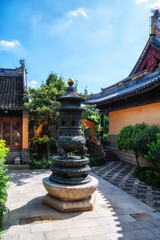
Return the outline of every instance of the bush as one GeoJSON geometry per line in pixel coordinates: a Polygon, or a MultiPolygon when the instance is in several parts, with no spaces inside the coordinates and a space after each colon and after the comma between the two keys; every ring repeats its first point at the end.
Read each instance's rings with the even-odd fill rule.
{"type": "Polygon", "coordinates": [[[108,138],[108,134],[103,134],[103,141],[106,142],[107,142],[108,138]]]}
{"type": "Polygon", "coordinates": [[[156,142],[152,142],[149,144],[148,145],[148,153],[144,156],[152,162],[152,165],[155,171],[157,171],[160,175],[160,133],[158,133],[157,136],[157,140],[156,142]]]}
{"type": "Polygon", "coordinates": [[[89,164],[88,164],[90,167],[95,166],[99,166],[105,164],[105,160],[104,159],[97,156],[90,156],[89,159],[89,164]]]}
{"type": "Polygon", "coordinates": [[[36,160],[32,158],[33,159],[29,159],[31,160],[30,165],[30,169],[49,169],[52,164],[52,157],[47,158],[49,159],[45,158],[43,158],[38,161],[36,161],[36,160]]]}
{"type": "Polygon", "coordinates": [[[151,143],[155,143],[157,140],[157,133],[160,132],[160,127],[157,125],[150,125],[152,126],[148,126],[137,134],[134,139],[134,142],[133,143],[137,152],[139,152],[144,155],[147,154],[148,150],[149,150],[149,146],[151,143]]]}
{"type": "MultiPolygon", "coordinates": [[[[137,148],[138,144],[138,138],[135,142],[136,137],[140,135],[140,133],[146,129],[147,129],[148,125],[144,123],[140,123],[142,124],[137,124],[133,126],[131,125],[127,126],[123,128],[122,129],[116,139],[117,147],[118,150],[121,150],[126,152],[130,150],[134,151],[137,163],[137,166],[140,167],[138,160],[140,154],[142,154],[141,149],[142,148],[137,148]]],[[[141,143],[141,144],[145,144],[143,140],[141,143]]]]}
{"type": "Polygon", "coordinates": [[[133,147],[132,148],[133,139],[132,139],[133,137],[132,136],[134,128],[134,126],[130,125],[129,126],[125,126],[127,127],[122,128],[120,132],[116,138],[117,149],[123,151],[127,152],[128,151],[132,149],[133,147]]]}
{"type": "Polygon", "coordinates": [[[135,173],[135,176],[140,179],[140,180],[145,182],[147,184],[160,189],[160,173],[156,171],[152,168],[140,168],[142,169],[137,169],[135,173]]]}
{"type": "MultiPolygon", "coordinates": [[[[30,169],[50,169],[50,167],[52,164],[52,158],[50,155],[49,159],[43,158],[38,161],[36,161],[36,160],[32,158],[30,164],[30,169]]],[[[95,156],[90,156],[89,159],[89,166],[99,166],[104,164],[105,162],[106,161],[102,158],[95,156]]],[[[71,155],[73,156],[77,154],[73,153],[71,155]]]]}
{"type": "Polygon", "coordinates": [[[138,160],[139,156],[142,155],[144,156],[148,151],[148,147],[152,142],[156,142],[157,137],[157,133],[160,132],[160,128],[158,125],[154,125],[148,126],[147,124],[143,123],[141,124],[137,124],[134,126],[131,125],[123,128],[120,132],[121,133],[117,136],[116,141],[118,150],[126,151],[133,150],[135,154],[138,167],[140,167],[138,160]]]}
{"type": "Polygon", "coordinates": [[[6,211],[5,203],[7,199],[7,193],[8,183],[10,180],[10,179],[7,175],[7,170],[5,164],[4,166],[5,160],[5,158],[9,150],[9,149],[5,147],[5,142],[4,140],[0,140],[0,228],[2,225],[3,216],[6,211]]]}
{"type": "Polygon", "coordinates": [[[35,138],[30,139],[30,147],[29,152],[30,150],[31,155],[34,155],[34,158],[37,160],[39,160],[39,158],[43,159],[42,158],[41,156],[43,155],[48,158],[51,153],[56,153],[56,143],[54,138],[42,137],[38,137],[40,138],[33,137],[35,138]]]}

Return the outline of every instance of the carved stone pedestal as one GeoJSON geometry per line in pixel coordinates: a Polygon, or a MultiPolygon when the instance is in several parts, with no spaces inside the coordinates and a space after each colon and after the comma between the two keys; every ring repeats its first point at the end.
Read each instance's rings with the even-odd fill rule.
{"type": "Polygon", "coordinates": [[[44,186],[48,192],[48,193],[44,198],[43,202],[47,205],[62,212],[86,211],[89,211],[93,209],[95,201],[95,197],[94,193],[98,185],[98,181],[95,177],[91,177],[91,181],[89,183],[78,185],[64,185],[56,183],[50,181],[49,178],[44,178],[43,181],[44,186]]]}

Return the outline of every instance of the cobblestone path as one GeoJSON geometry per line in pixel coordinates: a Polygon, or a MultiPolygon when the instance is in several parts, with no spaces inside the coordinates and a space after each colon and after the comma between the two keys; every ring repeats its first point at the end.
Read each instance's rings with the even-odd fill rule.
{"type": "Polygon", "coordinates": [[[154,208],[155,210],[160,212],[160,190],[156,189],[154,189],[138,179],[134,176],[134,172],[136,169],[136,167],[130,164],[124,162],[118,161],[106,161],[108,162],[104,165],[97,167],[92,167],[92,172],[93,172],[102,178],[106,180],[124,191],[131,195],[150,206],[154,208]]]}

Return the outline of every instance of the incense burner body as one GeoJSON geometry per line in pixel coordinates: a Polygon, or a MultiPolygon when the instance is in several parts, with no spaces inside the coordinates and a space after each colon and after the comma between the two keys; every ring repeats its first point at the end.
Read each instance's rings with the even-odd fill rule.
{"type": "Polygon", "coordinates": [[[88,175],[90,171],[90,167],[87,165],[89,161],[87,157],[85,156],[87,152],[87,148],[85,147],[86,141],[82,134],[81,127],[81,115],[84,110],[81,106],[81,104],[85,100],[78,94],[77,94],[76,90],[73,86],[73,82],[71,81],[64,96],[57,99],[62,105],[57,109],[59,112],[59,135],[56,141],[57,151],[59,156],[53,157],[53,163],[51,167],[52,175],[49,177],[50,181],[57,182],[63,184],[77,185],[85,183],[90,182],[90,176],[88,175]],[[72,156],[71,152],[72,153],[76,153],[76,156],[72,156]]]}

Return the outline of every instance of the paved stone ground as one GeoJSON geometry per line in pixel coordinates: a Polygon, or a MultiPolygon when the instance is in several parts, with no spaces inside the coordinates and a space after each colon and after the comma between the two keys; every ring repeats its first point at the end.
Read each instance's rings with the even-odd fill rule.
{"type": "Polygon", "coordinates": [[[156,210],[160,212],[160,191],[159,189],[155,189],[150,186],[147,185],[143,182],[138,179],[134,176],[134,172],[136,169],[136,167],[130,164],[124,162],[116,161],[109,161],[103,166],[98,167],[94,167],[93,166],[92,171],[93,172],[99,176],[113,184],[119,188],[133,196],[142,201],[156,210]]]}
{"type": "Polygon", "coordinates": [[[8,191],[8,197],[7,206],[9,209],[9,213],[5,215],[4,225],[3,229],[9,230],[2,236],[4,240],[75,240],[127,240],[137,240],[141,239],[150,240],[160,239],[160,213],[155,212],[152,208],[123,191],[101,178],[93,174],[99,181],[99,186],[96,192],[96,203],[93,211],[85,212],[65,213],[61,213],[44,205],[42,201],[44,196],[46,193],[42,183],[42,178],[49,176],[50,172],[49,170],[29,170],[17,171],[15,170],[11,172],[13,183],[8,191]]]}

